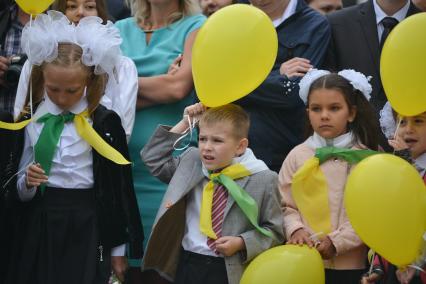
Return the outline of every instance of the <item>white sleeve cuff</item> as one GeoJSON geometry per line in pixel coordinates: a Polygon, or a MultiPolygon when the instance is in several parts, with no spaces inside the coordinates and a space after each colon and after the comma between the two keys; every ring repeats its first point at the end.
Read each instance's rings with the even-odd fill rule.
{"type": "Polygon", "coordinates": [[[36,192],[36,187],[28,188],[27,189],[26,182],[26,173],[19,178],[17,183],[18,193],[19,198],[23,201],[28,201],[32,199],[35,196],[36,192]]]}
{"type": "Polygon", "coordinates": [[[120,245],[116,247],[112,248],[111,252],[111,256],[123,256],[125,255],[126,245],[127,244],[124,244],[120,245]]]}

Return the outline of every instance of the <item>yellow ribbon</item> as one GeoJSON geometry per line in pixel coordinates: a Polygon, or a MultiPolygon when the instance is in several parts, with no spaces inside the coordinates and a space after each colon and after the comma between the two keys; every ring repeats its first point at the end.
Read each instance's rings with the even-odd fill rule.
{"type": "Polygon", "coordinates": [[[89,144],[101,155],[106,158],[114,162],[114,163],[123,165],[130,164],[130,162],[122,156],[123,155],[103,140],[87,121],[85,117],[89,116],[87,109],[81,113],[74,116],[74,123],[78,134],[89,144]]]}
{"type": "Polygon", "coordinates": [[[10,130],[19,130],[23,128],[27,125],[32,121],[32,119],[28,119],[21,122],[15,123],[8,123],[0,121],[0,128],[10,130]]]}
{"type": "MultiPolygon", "coordinates": [[[[99,154],[117,164],[125,165],[130,163],[123,155],[103,140],[87,121],[85,118],[89,116],[88,109],[79,114],[75,115],[73,122],[74,122],[77,132],[81,138],[82,138],[98,152],[99,154]]],[[[18,123],[12,123],[0,122],[0,128],[11,130],[19,130],[23,128],[29,124],[33,119],[29,119],[18,123]]]]}
{"type": "Polygon", "coordinates": [[[299,210],[314,232],[326,234],[330,233],[332,228],[328,198],[328,188],[326,178],[324,174],[320,169],[319,160],[317,157],[312,157],[311,159],[307,160],[303,166],[294,174],[292,182],[292,195],[299,210]]]}
{"type": "Polygon", "coordinates": [[[248,176],[252,174],[247,168],[240,164],[235,164],[228,167],[217,173],[213,173],[209,175],[210,181],[206,185],[203,190],[200,217],[200,228],[201,232],[212,239],[218,239],[212,227],[212,208],[214,188],[214,184],[213,179],[221,174],[225,175],[234,180],[239,179],[243,177],[248,176]]]}

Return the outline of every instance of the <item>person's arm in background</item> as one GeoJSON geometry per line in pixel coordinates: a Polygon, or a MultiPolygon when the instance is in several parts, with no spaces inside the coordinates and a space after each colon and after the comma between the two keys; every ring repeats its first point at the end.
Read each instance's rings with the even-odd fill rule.
{"type": "Polygon", "coordinates": [[[10,60],[8,58],[1,56],[0,57],[0,86],[4,86],[5,84],[4,77],[5,73],[8,69],[9,68],[10,60]]]}
{"type": "Polygon", "coordinates": [[[139,77],[138,81],[139,89],[138,87],[137,109],[142,108],[156,104],[170,103],[178,101],[182,99],[188,95],[193,87],[193,83],[191,63],[192,57],[192,47],[198,30],[191,32],[185,42],[183,57],[179,69],[172,74],[169,73],[161,75],[149,77],[139,77]]]}
{"type": "MultiPolygon", "coordinates": [[[[238,101],[242,104],[252,104],[275,108],[293,108],[297,106],[301,106],[302,102],[299,97],[299,89],[298,84],[302,76],[294,76],[290,78],[285,75],[280,74],[280,70],[276,69],[271,71],[271,72],[262,84],[249,95],[238,101]]],[[[311,34],[315,35],[313,36],[309,46],[303,54],[297,57],[309,60],[309,64],[316,68],[318,68],[321,64],[327,49],[330,38],[330,28],[327,21],[321,21],[311,34]]],[[[306,67],[306,61],[293,58],[281,65],[281,69],[285,69],[284,64],[288,65],[296,62],[296,65],[300,65],[302,68],[306,67]]],[[[294,69],[290,69],[289,75],[295,75],[294,69]]]]}

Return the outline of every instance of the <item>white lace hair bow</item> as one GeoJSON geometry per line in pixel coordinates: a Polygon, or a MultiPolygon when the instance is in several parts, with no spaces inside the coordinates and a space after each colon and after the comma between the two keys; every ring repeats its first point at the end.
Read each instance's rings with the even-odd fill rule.
{"type": "Polygon", "coordinates": [[[23,51],[27,54],[29,62],[34,65],[40,65],[44,62],[52,62],[58,55],[58,43],[71,43],[79,45],[83,49],[82,59],[82,63],[87,66],[95,66],[95,74],[101,74],[106,73],[111,77],[116,78],[115,69],[121,57],[120,45],[122,40],[118,29],[109,21],[106,25],[102,24],[102,19],[98,17],[92,16],[82,18],[77,26],[70,22],[66,16],[60,12],[56,11],[48,11],[47,14],[39,14],[33,22],[27,23],[23,30],[21,40],[23,51]]]}
{"type": "Polygon", "coordinates": [[[382,110],[380,112],[380,116],[379,120],[381,129],[384,135],[389,139],[393,139],[396,131],[397,126],[397,122],[395,121],[391,104],[388,101],[384,106],[382,110]]]}
{"type": "MultiPolygon", "coordinates": [[[[371,98],[372,87],[369,81],[372,77],[367,77],[363,74],[352,69],[345,69],[337,73],[339,76],[343,77],[348,80],[353,87],[361,92],[365,97],[368,101],[371,98]]],[[[318,79],[326,75],[331,74],[331,72],[326,70],[314,69],[310,69],[304,76],[301,80],[299,84],[299,95],[305,104],[307,104],[308,97],[311,84],[318,79]]]]}

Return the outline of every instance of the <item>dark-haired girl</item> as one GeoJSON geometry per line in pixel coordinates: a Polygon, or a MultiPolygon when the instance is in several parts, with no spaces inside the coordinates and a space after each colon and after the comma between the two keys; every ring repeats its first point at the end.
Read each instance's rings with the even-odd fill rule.
{"type": "Polygon", "coordinates": [[[285,230],[289,244],[307,245],[316,248],[323,258],[326,271],[326,284],[358,283],[360,275],[364,272],[367,248],[357,235],[349,222],[343,202],[344,190],[348,176],[354,165],[363,158],[376,152],[367,149],[377,149],[379,128],[375,124],[374,113],[368,102],[369,96],[372,90],[367,78],[362,74],[353,70],[344,70],[336,74],[323,70],[310,70],[300,82],[300,96],[305,103],[309,123],[307,140],[293,149],[285,160],[279,174],[279,187],[283,198],[285,230]]]}

